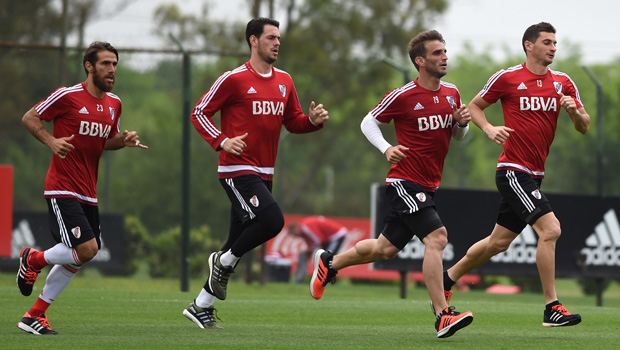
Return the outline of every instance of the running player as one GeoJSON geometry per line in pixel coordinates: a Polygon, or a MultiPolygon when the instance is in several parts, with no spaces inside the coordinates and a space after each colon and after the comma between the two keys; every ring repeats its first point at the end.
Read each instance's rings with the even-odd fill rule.
{"type": "Polygon", "coordinates": [[[99,161],[104,150],[116,150],[126,146],[130,147],[149,148],[141,143],[135,131],[119,132],[119,121],[122,109],[120,99],[110,91],[114,88],[118,51],[107,42],[94,42],[84,51],[83,66],[87,77],[86,81],[71,87],[61,87],[31,109],[22,118],[23,123],[33,136],[50,148],[53,154],[45,182],[44,195],[48,204],[51,233],[57,244],[46,251],[38,251],[27,246],[20,253],[20,265],[17,276],[17,285],[24,296],[31,295],[34,284],[42,268],[48,265],[54,265],[48,274],[45,285],[32,308],[26,313],[18,324],[19,329],[38,335],[52,335],[58,333],[51,329],[46,314],[48,307],[68,285],[82,265],[94,258],[101,246],[97,193],[96,189],[99,161]],[[49,133],[43,126],[42,121],[54,121],[53,134],[49,133]]]}
{"type": "Polygon", "coordinates": [[[445,296],[449,300],[452,294],[451,288],[460,277],[489,260],[493,256],[508,249],[509,245],[525,227],[528,223],[539,236],[536,260],[546,305],[543,317],[543,326],[550,327],[577,325],[581,320],[580,315],[570,313],[558,300],[555,287],[555,247],[561,233],[560,225],[546,197],[540,189],[545,173],[544,165],[554,136],[561,108],[567,112],[576,130],[585,135],[589,127],[590,117],[582,105],[576,85],[565,73],[551,70],[548,66],[552,63],[556,52],[556,30],[551,24],[543,22],[530,26],[524,33],[522,43],[527,62],[495,73],[476,97],[471,101],[470,106],[473,121],[493,142],[504,146],[497,164],[496,183],[501,196],[496,224],[490,235],[471,246],[464,257],[444,273],[445,296]],[[483,110],[501,99],[505,126],[494,126],[487,120],[483,110]]]}
{"type": "Polygon", "coordinates": [[[443,294],[442,271],[442,255],[447,242],[447,232],[436,210],[433,197],[440,184],[444,161],[449,149],[450,139],[460,140],[467,134],[470,115],[468,108],[461,103],[461,96],[455,85],[440,80],[446,75],[448,58],[444,38],[435,30],[418,34],[409,44],[409,57],[420,74],[416,80],[390,92],[370,112],[363,120],[361,126],[363,132],[370,142],[381,151],[392,164],[386,179],[386,197],[392,207],[383,230],[378,238],[360,241],[352,248],[338,255],[319,249],[314,256],[314,270],[310,284],[311,296],[316,299],[321,299],[327,283],[332,282],[339,270],[346,267],[395,257],[415,235],[425,244],[423,274],[430,298],[437,307],[435,325],[438,338],[449,337],[473,321],[473,315],[470,311],[463,313],[455,312],[453,307],[449,307],[443,294]],[[398,145],[392,146],[384,138],[378,125],[394,121],[398,145]]]}
{"type": "Polygon", "coordinates": [[[311,103],[308,116],[303,114],[291,76],[287,73],[272,66],[278,56],[280,44],[279,22],[268,18],[256,18],[248,22],[246,29],[246,39],[251,51],[251,58],[247,63],[220,76],[197,104],[191,116],[194,125],[202,137],[219,153],[218,176],[231,202],[231,219],[228,239],[219,252],[213,252],[208,259],[209,275],[197,298],[182,313],[202,328],[222,328],[215,322],[213,305],[216,297],[221,300],[226,299],[228,280],[240,258],[249,251],[275,237],[284,226],[284,218],[281,210],[271,193],[275,162],[282,125],[291,133],[305,133],[320,130],[329,116],[322,104],[311,103]],[[221,110],[221,131],[212,121],[212,115],[221,110]]]}

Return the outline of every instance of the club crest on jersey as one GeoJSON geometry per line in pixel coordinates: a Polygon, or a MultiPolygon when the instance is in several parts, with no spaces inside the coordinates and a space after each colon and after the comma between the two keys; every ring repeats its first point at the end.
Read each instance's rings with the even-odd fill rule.
{"type": "Polygon", "coordinates": [[[258,207],[259,205],[259,201],[256,195],[252,196],[249,201],[254,207],[258,207]]]}
{"type": "Polygon", "coordinates": [[[559,82],[554,81],[553,83],[555,90],[558,95],[561,93],[562,93],[562,84],[563,83],[559,82]]]}
{"type": "Polygon", "coordinates": [[[111,107],[109,107],[110,115],[111,120],[113,121],[115,117],[115,108],[111,107]]]}
{"type": "Polygon", "coordinates": [[[417,199],[421,202],[425,202],[426,200],[426,196],[424,192],[420,192],[416,194],[417,199]]]}
{"type": "Polygon", "coordinates": [[[76,228],[71,229],[71,231],[74,237],[78,239],[81,237],[81,230],[79,226],[75,227],[76,228]]]}
{"type": "Polygon", "coordinates": [[[536,190],[535,190],[531,193],[533,197],[539,200],[541,199],[541,194],[537,188],[536,190]]]}
{"type": "Polygon", "coordinates": [[[446,96],[446,98],[450,106],[452,106],[455,102],[454,97],[452,96],[446,96]]]}
{"type": "Polygon", "coordinates": [[[286,97],[286,86],[282,84],[279,84],[279,89],[282,96],[282,97],[286,97]]]}

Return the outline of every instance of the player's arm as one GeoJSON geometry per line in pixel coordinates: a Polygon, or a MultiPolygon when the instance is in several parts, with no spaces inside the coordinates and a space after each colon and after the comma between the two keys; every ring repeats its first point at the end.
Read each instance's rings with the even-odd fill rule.
{"type": "Polygon", "coordinates": [[[148,149],[148,146],[143,144],[139,141],[139,137],[136,131],[131,131],[125,130],[122,134],[118,133],[115,135],[107,139],[104,146],[104,150],[116,150],[125,147],[138,147],[144,149],[148,149]]]}
{"type": "Polygon", "coordinates": [[[407,147],[401,145],[393,146],[384,138],[379,126],[381,123],[369,113],[364,118],[361,124],[362,131],[368,140],[386,156],[386,158],[389,162],[395,164],[407,156],[402,152],[409,150],[407,147]]]}
{"type": "Polygon", "coordinates": [[[491,140],[500,145],[509,137],[510,132],[515,130],[505,126],[495,126],[490,123],[485,116],[484,109],[485,109],[492,104],[486,102],[478,93],[472,100],[469,105],[469,108],[472,122],[482,130],[491,140]]]}
{"type": "Polygon", "coordinates": [[[590,120],[590,116],[586,111],[584,107],[577,108],[577,105],[573,97],[560,94],[560,105],[566,110],[570,117],[573,123],[576,130],[583,134],[586,134],[589,128],[590,120]]]}
{"type": "Polygon", "coordinates": [[[65,158],[68,153],[74,149],[73,145],[68,142],[73,139],[74,135],[67,137],[56,138],[45,129],[40,115],[33,107],[28,111],[25,114],[22,118],[22,123],[36,139],[49,147],[54,154],[63,159],[65,158]]]}

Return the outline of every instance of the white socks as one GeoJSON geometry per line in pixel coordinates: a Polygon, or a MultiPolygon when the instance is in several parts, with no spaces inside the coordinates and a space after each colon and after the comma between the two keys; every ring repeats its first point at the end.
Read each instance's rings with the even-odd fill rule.
{"type": "Polygon", "coordinates": [[[44,258],[49,264],[60,265],[82,265],[82,263],[79,259],[76,250],[68,247],[61,243],[59,243],[44,252],[44,258]]]}
{"type": "Polygon", "coordinates": [[[240,258],[233,255],[230,249],[227,252],[223,253],[220,257],[220,263],[224,266],[231,267],[229,266],[234,266],[240,258]]]}
{"type": "Polygon", "coordinates": [[[44,287],[41,292],[39,298],[46,302],[50,304],[60,295],[72,280],[76,274],[78,269],[76,269],[76,266],[71,266],[76,272],[72,272],[68,270],[68,269],[61,265],[54,265],[48,274],[44,287]]]}
{"type": "Polygon", "coordinates": [[[197,306],[203,308],[207,308],[212,306],[215,300],[215,296],[214,296],[210,294],[203,288],[202,288],[199,295],[198,296],[195,300],[196,307],[197,306]]]}

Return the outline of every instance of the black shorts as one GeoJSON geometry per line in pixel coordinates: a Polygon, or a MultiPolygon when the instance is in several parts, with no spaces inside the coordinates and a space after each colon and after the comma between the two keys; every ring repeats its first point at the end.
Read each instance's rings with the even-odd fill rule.
{"type": "Polygon", "coordinates": [[[256,175],[243,175],[234,178],[220,179],[220,182],[224,188],[231,202],[233,213],[244,223],[255,218],[262,210],[268,207],[276,202],[272,195],[272,182],[264,180],[256,175]]]}
{"type": "Polygon", "coordinates": [[[500,170],[496,172],[496,185],[501,196],[497,220],[497,224],[502,226],[516,233],[520,233],[528,224],[532,225],[542,216],[553,211],[545,195],[539,190],[543,179],[538,179],[532,178],[528,173],[512,170],[500,170]]]}
{"type": "Polygon", "coordinates": [[[382,234],[396,247],[402,250],[415,234],[422,241],[428,234],[444,226],[437,212],[433,200],[434,192],[426,192],[419,184],[409,181],[398,181],[386,186],[386,200],[390,205],[390,211],[385,220],[385,225],[382,234]]]}
{"type": "Polygon", "coordinates": [[[48,206],[50,230],[55,241],[63,244],[70,248],[74,248],[83,243],[95,238],[99,249],[101,248],[100,223],[98,208],[99,207],[82,203],[75,198],[46,198],[48,206]]]}

